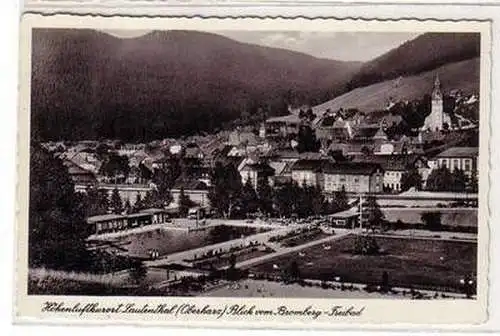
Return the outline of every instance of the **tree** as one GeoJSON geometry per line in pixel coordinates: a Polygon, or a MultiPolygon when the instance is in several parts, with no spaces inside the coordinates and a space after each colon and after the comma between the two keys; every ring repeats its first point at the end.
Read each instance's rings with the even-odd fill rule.
{"type": "Polygon", "coordinates": [[[426,212],[421,215],[421,219],[429,230],[434,231],[439,231],[441,227],[441,212],[426,212]]]}
{"type": "Polygon", "coordinates": [[[337,210],[338,211],[346,210],[348,207],[348,199],[344,184],[342,187],[340,191],[336,191],[334,194],[333,204],[334,203],[337,210]]]}
{"type": "Polygon", "coordinates": [[[357,236],[354,242],[354,246],[353,250],[354,254],[369,255],[376,255],[380,253],[380,248],[374,236],[368,235],[360,235],[358,236],[357,236]]]}
{"type": "Polygon", "coordinates": [[[125,212],[126,213],[128,214],[132,212],[133,209],[131,204],[129,198],[126,198],[125,202],[123,207],[125,212]]]}
{"type": "Polygon", "coordinates": [[[251,179],[249,178],[242,187],[241,196],[242,212],[247,215],[250,213],[255,213],[257,210],[259,206],[257,195],[257,194],[253,186],[251,179]]]}
{"type": "Polygon", "coordinates": [[[413,187],[417,190],[421,190],[422,186],[422,177],[416,168],[413,168],[409,170],[404,172],[403,173],[401,177],[401,189],[402,191],[406,191],[413,187]]]}
{"type": "Polygon", "coordinates": [[[118,190],[117,188],[114,188],[111,195],[110,207],[112,208],[114,213],[117,214],[121,214],[123,211],[123,203],[118,190]]]}
{"type": "Polygon", "coordinates": [[[30,184],[29,201],[28,254],[28,261],[29,267],[45,267],[55,269],[78,270],[84,270],[88,267],[90,255],[85,246],[85,240],[90,235],[89,226],[85,224],[84,200],[81,194],[75,193],[73,183],[66,168],[61,160],[53,157],[50,153],[37,143],[32,143],[30,149],[30,169],[29,180],[30,184]]]}
{"type": "Polygon", "coordinates": [[[323,195],[320,189],[314,186],[309,186],[305,185],[304,187],[298,189],[298,198],[296,198],[296,203],[295,205],[297,214],[302,217],[306,217],[312,215],[318,215],[324,211],[325,200],[323,195]]]}
{"type": "Polygon", "coordinates": [[[133,208],[134,212],[137,212],[144,209],[144,205],[141,194],[138,192],[137,191],[136,198],[133,208]]]}
{"type": "Polygon", "coordinates": [[[219,214],[225,218],[231,218],[233,211],[241,205],[240,195],[241,195],[242,184],[240,175],[236,168],[231,164],[223,165],[219,161],[211,173],[211,179],[212,185],[208,196],[211,203],[219,214]]]}
{"type": "Polygon", "coordinates": [[[384,215],[380,208],[375,196],[368,196],[363,206],[363,219],[366,219],[366,223],[373,231],[376,227],[381,228],[383,223],[384,215]]]}
{"type": "Polygon", "coordinates": [[[447,167],[443,166],[433,170],[428,177],[426,184],[427,189],[431,191],[450,191],[451,187],[454,183],[454,179],[450,171],[447,167]]]}
{"type": "Polygon", "coordinates": [[[474,193],[477,193],[478,191],[478,181],[477,174],[476,170],[473,170],[469,178],[468,185],[470,191],[474,193]]]}
{"type": "Polygon", "coordinates": [[[85,214],[87,217],[92,216],[100,215],[108,213],[110,207],[110,203],[107,190],[95,188],[88,187],[85,194],[84,198],[85,210],[85,214]]]}
{"type": "Polygon", "coordinates": [[[314,130],[308,125],[301,125],[299,129],[298,138],[298,144],[297,149],[299,153],[306,152],[318,152],[321,146],[320,141],[317,140],[314,130]]]}
{"type": "Polygon", "coordinates": [[[101,143],[96,147],[95,152],[98,158],[102,161],[104,160],[110,149],[110,148],[107,144],[103,143],[101,143]]]}
{"type": "Polygon", "coordinates": [[[284,184],[275,191],[274,196],[274,203],[280,217],[287,217],[291,216],[291,214],[296,212],[298,207],[297,205],[299,198],[300,188],[296,182],[292,181],[284,184]]]}
{"type": "Polygon", "coordinates": [[[152,171],[141,162],[138,166],[139,170],[139,174],[141,179],[147,181],[151,180],[153,178],[153,174],[152,171]]]}
{"type": "Polygon", "coordinates": [[[104,175],[115,179],[115,182],[120,176],[127,177],[130,171],[129,160],[127,156],[121,156],[115,153],[111,153],[108,157],[104,162],[100,169],[100,170],[104,175]]]}
{"type": "Polygon", "coordinates": [[[455,169],[452,174],[452,178],[451,191],[460,192],[466,191],[465,190],[468,179],[463,170],[459,169],[455,169]]]}
{"type": "Polygon", "coordinates": [[[191,200],[188,195],[185,194],[184,187],[181,187],[180,189],[178,202],[179,206],[179,214],[183,217],[187,216],[189,209],[189,208],[193,206],[193,202],[191,200]]]}
{"type": "Polygon", "coordinates": [[[258,202],[260,211],[267,215],[269,215],[273,210],[273,190],[266,179],[260,179],[262,180],[258,180],[257,189],[258,202]]]}

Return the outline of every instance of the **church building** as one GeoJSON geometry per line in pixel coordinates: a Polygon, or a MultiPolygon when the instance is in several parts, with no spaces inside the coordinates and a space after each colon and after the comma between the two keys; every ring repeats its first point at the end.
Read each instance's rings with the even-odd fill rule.
{"type": "Polygon", "coordinates": [[[434,87],[432,94],[431,109],[431,113],[426,117],[423,128],[425,130],[435,131],[439,131],[443,129],[445,124],[451,125],[451,120],[448,114],[444,113],[443,108],[443,97],[441,89],[440,81],[438,76],[436,76],[434,87]]]}

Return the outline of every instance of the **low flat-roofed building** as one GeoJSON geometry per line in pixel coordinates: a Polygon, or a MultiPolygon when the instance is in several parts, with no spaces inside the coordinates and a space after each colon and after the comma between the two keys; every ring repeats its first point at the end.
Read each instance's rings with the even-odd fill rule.
{"type": "Polygon", "coordinates": [[[347,210],[342,211],[328,216],[328,218],[332,226],[352,228],[356,227],[359,222],[359,211],[357,207],[354,207],[347,210]]]}
{"type": "Polygon", "coordinates": [[[98,215],[87,218],[87,223],[92,226],[91,233],[97,234],[116,231],[124,229],[128,227],[127,221],[127,217],[123,215],[113,214],[106,214],[102,215],[98,215]]]}
{"type": "Polygon", "coordinates": [[[105,214],[88,217],[86,221],[91,227],[92,234],[99,234],[124,230],[154,224],[164,223],[168,217],[168,215],[166,211],[162,209],[145,209],[140,212],[125,215],[117,214],[105,214]]]}

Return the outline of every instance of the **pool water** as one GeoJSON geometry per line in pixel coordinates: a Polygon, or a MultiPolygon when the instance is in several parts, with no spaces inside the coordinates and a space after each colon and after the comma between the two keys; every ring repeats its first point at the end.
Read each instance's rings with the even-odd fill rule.
{"type": "Polygon", "coordinates": [[[148,251],[154,249],[158,251],[160,256],[164,255],[196,248],[226,241],[239,238],[257,233],[257,229],[245,227],[233,227],[223,225],[214,227],[203,230],[190,231],[184,230],[174,230],[158,229],[151,231],[131,234],[120,238],[114,243],[117,243],[127,250],[129,255],[139,257],[149,257],[148,251]]]}

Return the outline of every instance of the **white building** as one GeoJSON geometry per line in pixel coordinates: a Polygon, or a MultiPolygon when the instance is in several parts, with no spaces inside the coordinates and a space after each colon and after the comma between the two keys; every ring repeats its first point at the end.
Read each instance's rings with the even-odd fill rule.
{"type": "Polygon", "coordinates": [[[437,131],[444,129],[444,124],[448,124],[448,126],[451,126],[451,120],[448,114],[444,113],[443,108],[443,97],[441,89],[440,81],[438,76],[436,76],[434,87],[432,94],[431,113],[426,117],[423,128],[424,130],[437,131]]]}

